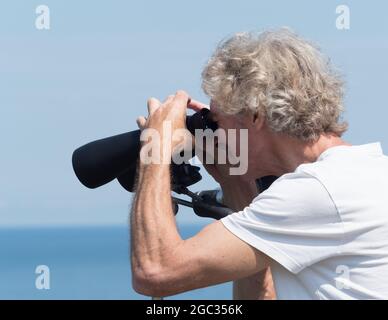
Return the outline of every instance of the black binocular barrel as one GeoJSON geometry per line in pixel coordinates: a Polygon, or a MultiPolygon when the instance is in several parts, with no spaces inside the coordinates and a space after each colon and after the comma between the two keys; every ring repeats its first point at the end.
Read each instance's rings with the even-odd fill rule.
{"type": "Polygon", "coordinates": [[[72,163],[76,175],[82,184],[89,188],[97,188],[113,180],[127,171],[131,164],[136,164],[140,149],[140,130],[137,130],[91,142],[75,150],[72,157],[72,163]]]}

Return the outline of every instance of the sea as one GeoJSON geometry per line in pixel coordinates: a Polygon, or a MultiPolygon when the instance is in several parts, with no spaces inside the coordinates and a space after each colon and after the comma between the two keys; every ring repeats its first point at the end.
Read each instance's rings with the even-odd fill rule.
{"type": "MultiPolygon", "coordinates": [[[[0,299],[30,299],[34,300],[47,299],[74,299],[78,300],[91,299],[116,299],[125,300],[152,299],[138,294],[133,290],[131,283],[131,274],[129,254],[129,236],[128,227],[124,225],[119,226],[92,226],[42,227],[16,227],[8,228],[0,227],[0,299]]],[[[164,299],[204,299],[208,300],[219,299],[232,299],[232,286],[230,282],[171,296],[164,299]]],[[[201,227],[194,225],[177,226],[183,238],[187,238],[198,232],[201,227]]]]}

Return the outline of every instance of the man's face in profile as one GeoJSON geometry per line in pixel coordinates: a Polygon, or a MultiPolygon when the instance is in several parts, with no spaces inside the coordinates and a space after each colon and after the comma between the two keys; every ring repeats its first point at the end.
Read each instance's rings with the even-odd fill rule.
{"type": "Polygon", "coordinates": [[[248,114],[239,114],[233,115],[223,112],[218,103],[212,100],[210,104],[210,109],[213,121],[217,122],[218,128],[224,131],[225,135],[224,141],[221,134],[217,140],[217,147],[227,150],[232,150],[231,154],[241,157],[240,161],[248,162],[248,176],[249,174],[249,164],[252,161],[257,162],[257,158],[255,150],[258,146],[259,135],[255,127],[252,116],[248,114]],[[246,134],[241,134],[244,130],[246,134]],[[242,150],[243,147],[246,150],[242,150]]]}

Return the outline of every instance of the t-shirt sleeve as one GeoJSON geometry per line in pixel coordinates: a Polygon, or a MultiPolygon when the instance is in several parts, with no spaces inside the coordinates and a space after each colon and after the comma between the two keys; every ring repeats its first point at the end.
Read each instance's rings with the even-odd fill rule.
{"type": "Polygon", "coordinates": [[[335,205],[326,189],[318,179],[306,173],[291,173],[283,176],[273,183],[270,188],[254,199],[250,206],[239,212],[229,215],[221,220],[225,227],[238,237],[274,260],[294,274],[315,263],[334,256],[340,254],[344,236],[342,223],[335,205]]]}

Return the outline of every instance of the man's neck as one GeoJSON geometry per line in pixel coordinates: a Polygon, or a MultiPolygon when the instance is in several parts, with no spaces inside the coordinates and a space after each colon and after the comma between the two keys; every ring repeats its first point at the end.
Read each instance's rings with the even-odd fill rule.
{"type": "Polygon", "coordinates": [[[272,163],[271,171],[278,176],[294,171],[300,164],[315,162],[323,152],[330,148],[337,146],[349,146],[351,145],[339,137],[334,135],[321,135],[318,140],[311,142],[306,142],[290,137],[282,137],[278,136],[273,139],[271,146],[269,146],[272,159],[278,159],[272,163]]]}

